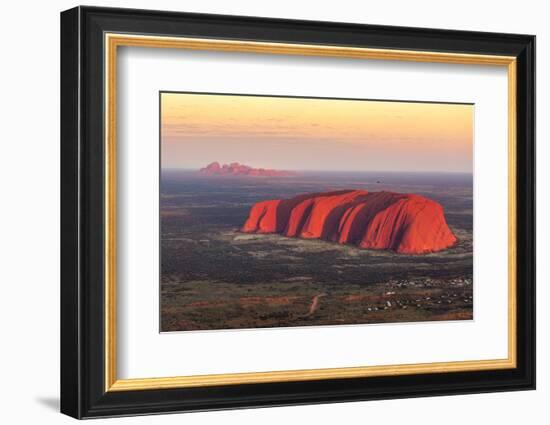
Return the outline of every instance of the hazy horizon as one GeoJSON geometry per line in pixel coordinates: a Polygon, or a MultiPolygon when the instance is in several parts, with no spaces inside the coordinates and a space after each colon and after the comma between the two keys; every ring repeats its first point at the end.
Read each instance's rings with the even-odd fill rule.
{"type": "MultiPolygon", "coordinates": [[[[456,174],[473,175],[473,170],[469,171],[458,171],[436,170],[430,170],[426,171],[422,170],[387,170],[383,169],[361,170],[339,170],[335,169],[333,170],[311,169],[291,169],[288,168],[284,169],[276,169],[282,171],[286,171],[310,173],[381,173],[404,174],[414,173],[427,174],[456,174]]],[[[213,162],[217,162],[223,165],[222,161],[212,161],[210,162],[198,167],[160,167],[164,171],[188,171],[193,172],[197,171],[213,162]]],[[[242,165],[246,165],[255,168],[271,168],[269,167],[257,167],[252,164],[239,163],[242,165]]],[[[237,160],[232,162],[238,162],[237,160]]]]}
{"type": "Polygon", "coordinates": [[[221,164],[236,162],[256,168],[311,172],[329,171],[338,172],[411,172],[473,173],[473,105],[363,100],[327,99],[180,93],[161,93],[161,169],[199,169],[215,161],[221,164]]]}

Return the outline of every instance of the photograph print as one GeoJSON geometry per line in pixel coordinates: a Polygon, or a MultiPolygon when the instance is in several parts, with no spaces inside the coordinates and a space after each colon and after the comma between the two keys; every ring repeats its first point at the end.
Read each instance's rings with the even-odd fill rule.
{"type": "Polygon", "coordinates": [[[160,92],[160,332],[468,320],[473,320],[473,104],[407,101],[178,92],[160,92]]]}

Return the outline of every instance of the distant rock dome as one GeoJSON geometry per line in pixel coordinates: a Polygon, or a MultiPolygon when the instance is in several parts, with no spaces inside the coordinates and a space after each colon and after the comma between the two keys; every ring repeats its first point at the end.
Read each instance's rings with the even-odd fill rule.
{"type": "Polygon", "coordinates": [[[287,171],[262,168],[255,168],[235,162],[221,165],[217,162],[213,162],[205,167],[200,169],[199,172],[201,175],[212,176],[240,176],[263,177],[282,177],[295,175],[294,173],[287,171]]]}

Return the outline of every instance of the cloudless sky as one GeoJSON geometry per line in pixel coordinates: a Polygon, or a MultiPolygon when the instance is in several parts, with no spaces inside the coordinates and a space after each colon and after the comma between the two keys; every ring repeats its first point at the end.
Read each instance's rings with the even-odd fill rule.
{"type": "Polygon", "coordinates": [[[161,93],[161,168],[198,169],[214,161],[222,163],[238,162],[255,167],[289,170],[363,171],[427,171],[472,172],[473,128],[474,105],[328,99],[171,93],[161,93]]]}

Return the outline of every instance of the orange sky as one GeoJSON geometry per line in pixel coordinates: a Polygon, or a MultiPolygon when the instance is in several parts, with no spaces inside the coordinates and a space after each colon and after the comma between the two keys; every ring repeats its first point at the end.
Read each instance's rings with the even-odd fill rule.
{"type": "Polygon", "coordinates": [[[214,161],[225,162],[239,162],[256,167],[296,170],[370,171],[437,171],[472,172],[473,124],[474,105],[319,99],[311,99],[171,93],[161,93],[161,129],[162,167],[196,169],[214,161]]]}

